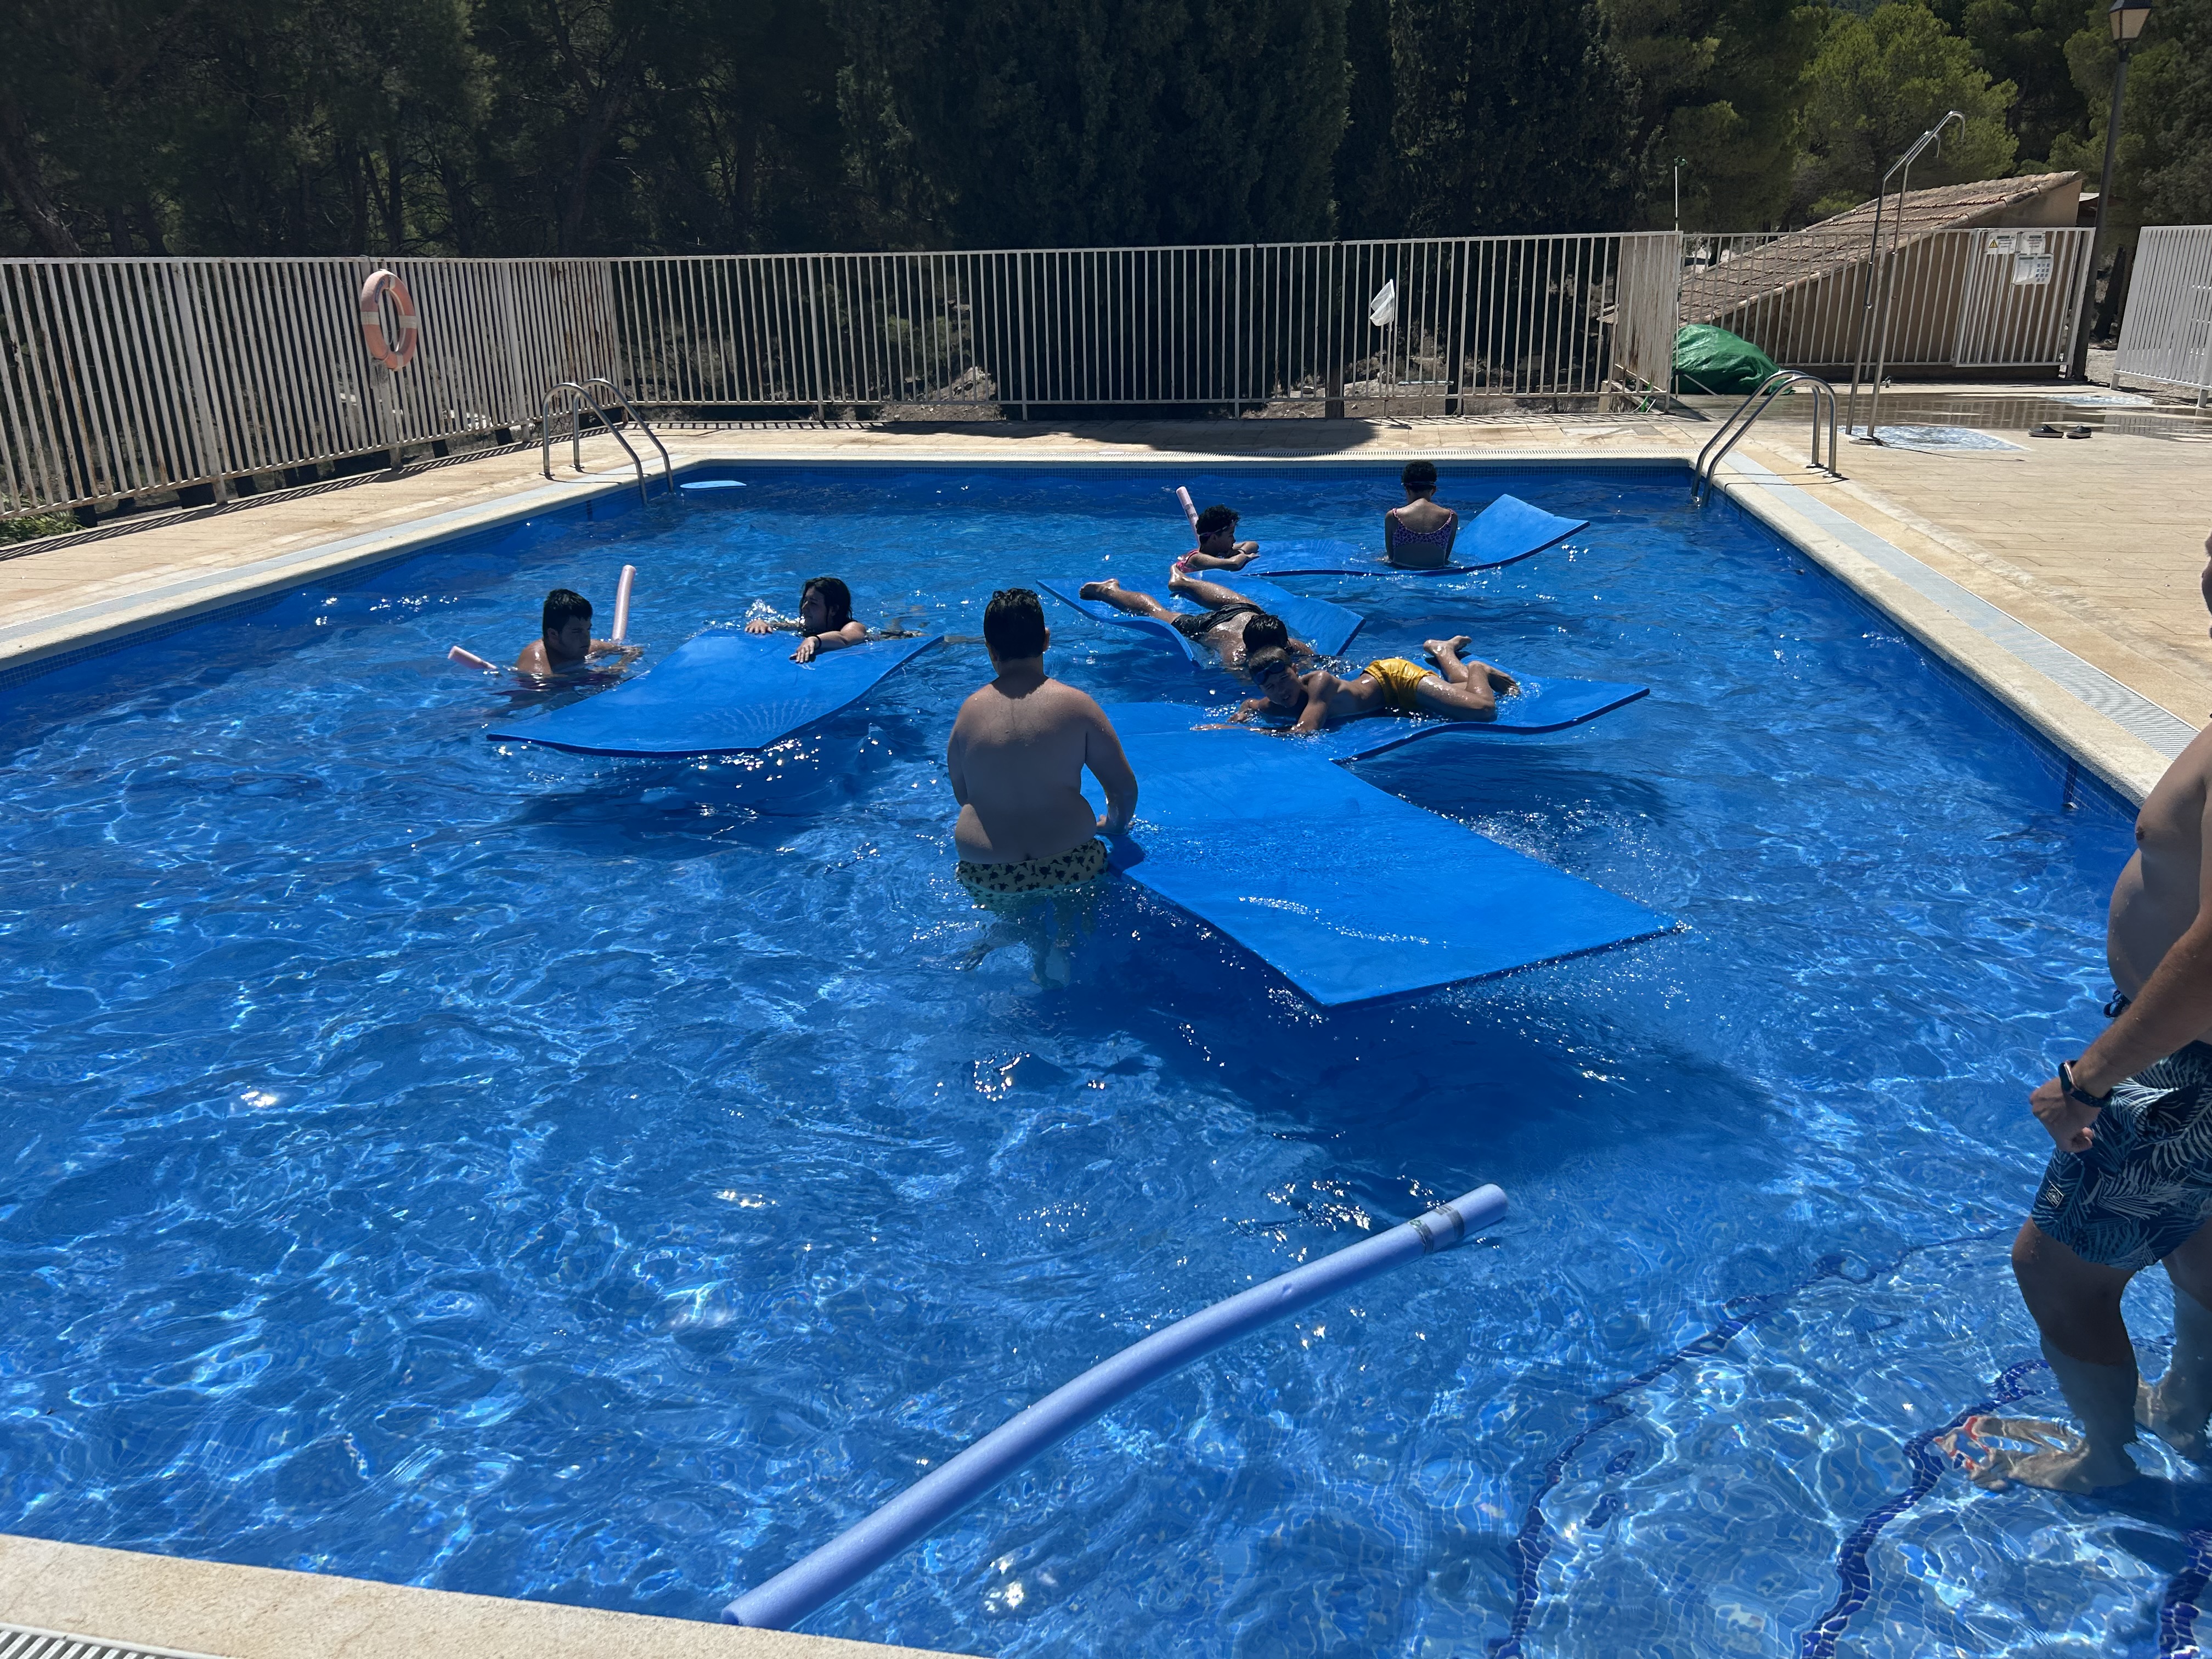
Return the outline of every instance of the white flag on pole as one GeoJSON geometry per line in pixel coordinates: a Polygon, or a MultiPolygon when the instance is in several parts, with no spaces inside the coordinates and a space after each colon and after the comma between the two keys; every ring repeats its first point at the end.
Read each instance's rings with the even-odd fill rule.
{"type": "Polygon", "coordinates": [[[1397,299],[1395,279],[1390,279],[1378,290],[1371,301],[1368,313],[1372,325],[1378,327],[1389,326],[1395,322],[1397,313],[1397,299]]]}

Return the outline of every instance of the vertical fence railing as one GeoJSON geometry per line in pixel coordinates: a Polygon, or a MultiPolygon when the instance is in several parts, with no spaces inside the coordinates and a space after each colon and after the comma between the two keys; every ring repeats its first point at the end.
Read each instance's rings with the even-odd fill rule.
{"type": "Polygon", "coordinates": [[[338,259],[110,259],[0,261],[0,510],[88,505],[372,454],[402,446],[524,426],[537,416],[536,398],[552,381],[616,373],[623,362],[603,262],[338,259]],[[380,264],[405,277],[422,315],[424,347],[404,374],[389,374],[368,357],[362,340],[356,298],[362,279],[380,264]]]}
{"type": "Polygon", "coordinates": [[[2202,397],[2212,389],[2212,226],[2146,227],[2140,234],[2115,362],[2118,383],[2193,389],[2202,397]]]}
{"type": "MultiPolygon", "coordinates": [[[[2093,232],[2082,228],[1966,228],[1907,232],[1897,251],[1875,264],[1890,285],[1888,366],[1894,368],[2014,368],[2057,373],[2065,363],[2073,319],[2083,293],[2093,232]]],[[[1685,237],[1680,317],[1683,323],[1713,324],[1752,341],[1784,368],[1847,371],[1853,361],[1869,267],[1866,226],[1791,233],[1685,237]]]]}
{"type": "Polygon", "coordinates": [[[705,416],[847,409],[1018,416],[1084,410],[1240,415],[1285,407],[1458,414],[1497,398],[1584,397],[1660,379],[1679,273],[1672,233],[1193,246],[550,260],[127,259],[0,261],[0,511],[90,505],[398,451],[403,446],[530,426],[551,383],[610,375],[640,404],[705,416]],[[379,264],[405,278],[422,319],[419,355],[397,376],[377,367],[362,345],[355,295],[379,264]],[[1385,283],[1397,286],[1395,320],[1376,327],[1368,306],[1385,283]]]}

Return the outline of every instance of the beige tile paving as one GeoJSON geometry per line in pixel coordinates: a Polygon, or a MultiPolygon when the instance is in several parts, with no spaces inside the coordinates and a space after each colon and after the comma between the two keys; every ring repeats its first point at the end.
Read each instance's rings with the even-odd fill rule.
{"type": "Polygon", "coordinates": [[[0,1623],[234,1659],[927,1659],[925,1650],[398,1586],[344,1577],[218,1564],[0,1534],[0,1623]]]}
{"type": "Polygon", "coordinates": [[[2088,441],[2027,440],[2024,452],[1931,453],[1844,445],[1844,483],[1812,483],[1803,471],[1804,452],[1764,431],[1750,453],[1807,490],[2179,717],[2201,728],[2212,711],[2212,624],[2198,587],[2212,523],[2212,446],[2103,431],[2088,441]]]}

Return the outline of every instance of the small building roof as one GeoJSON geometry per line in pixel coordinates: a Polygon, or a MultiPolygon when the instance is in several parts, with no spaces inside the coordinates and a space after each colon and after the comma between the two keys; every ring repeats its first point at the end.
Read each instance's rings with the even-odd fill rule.
{"type": "MultiPolygon", "coordinates": [[[[1763,296],[1835,274],[1865,259],[1873,233],[1876,204],[1869,201],[1823,222],[1749,246],[1728,246],[1734,239],[1720,239],[1723,252],[1717,263],[1685,270],[1680,315],[1685,323],[1706,322],[1763,296]]],[[[1893,221],[1898,223],[1899,247],[1939,231],[1996,222],[2040,198],[2080,185],[2080,172],[2062,172],[1936,186],[1905,193],[1901,213],[1894,199],[1883,210],[1884,240],[1893,221]]],[[[1695,248],[1698,238],[1685,236],[1686,250],[1695,248]]]]}

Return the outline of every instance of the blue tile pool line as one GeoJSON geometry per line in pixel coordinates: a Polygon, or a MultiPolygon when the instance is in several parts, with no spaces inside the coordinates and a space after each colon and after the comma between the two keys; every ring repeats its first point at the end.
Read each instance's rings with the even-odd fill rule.
{"type": "MultiPolygon", "coordinates": [[[[1594,1437],[1632,1416],[1626,1400],[1692,1360],[1721,1353],[1744,1331],[1825,1279],[1865,1285],[1914,1255],[1979,1239],[1954,1238],[1910,1249],[1881,1268],[1855,1276],[1844,1271],[1844,1255],[1822,1257],[1806,1277],[1784,1290],[1733,1298],[1722,1305],[1726,1316],[1709,1330],[1588,1403],[1601,1413],[1567,1440],[1546,1462],[1515,1540],[1517,1565],[1516,1601],[1507,1635],[1487,1644],[1492,1659],[1527,1659],[1522,1643],[1540,1599],[1540,1570],[1552,1551],[1551,1528],[1542,1505],[1562,1482],[1571,1459],[1594,1437]]],[[[2036,1358],[2017,1362],[2000,1373],[1989,1395],[1907,1441],[1903,1450],[1913,1474],[1908,1486],[1868,1515],[1844,1540],[1835,1559],[1840,1592],[1820,1619],[1800,1636],[1799,1659],[1834,1659],[1838,1642],[1871,1595],[1873,1577],[1869,1558],[1882,1530],[1933,1492],[1947,1469],[1934,1443],[1970,1421],[2035,1391],[2024,1380],[2048,1369],[2045,1360],[2036,1358]]],[[[2212,1530],[2191,1534],[2190,1565],[2169,1586],[2160,1613],[2161,1655],[2195,1656],[2196,1600],[2212,1575],[2212,1530]]],[[[1623,1507],[1617,1493],[1607,1492],[1584,1521],[1590,1531],[1605,1527],[1623,1507]]],[[[1607,1476],[1627,1475],[1640,1459],[1640,1449],[1630,1446],[1607,1462],[1607,1476]]]]}
{"type": "Polygon", "coordinates": [[[2159,1609],[2159,1659],[2200,1659],[2202,1650],[2195,1628],[2202,1612],[2202,1599],[2208,1583],[2212,1581],[2212,1529],[2191,1531],[2185,1541],[2189,1553],[2183,1567],[2170,1582],[2159,1609]]]}
{"type": "Polygon", "coordinates": [[[1758,490],[1766,501],[1796,513],[1949,613],[2169,759],[2177,758],[2197,734],[2194,726],[1861,525],[1826,502],[1789,487],[1781,475],[1740,454],[1730,458],[1753,482],[1737,488],[1758,490]]]}

